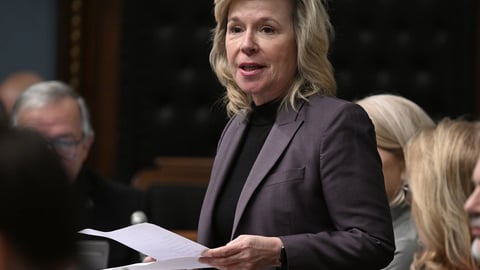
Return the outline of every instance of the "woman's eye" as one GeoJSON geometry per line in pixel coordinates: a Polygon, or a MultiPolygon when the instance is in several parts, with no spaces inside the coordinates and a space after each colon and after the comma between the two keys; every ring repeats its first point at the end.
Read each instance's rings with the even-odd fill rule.
{"type": "Polygon", "coordinates": [[[270,34],[274,33],[274,29],[271,27],[262,27],[261,30],[261,32],[268,33],[266,34],[270,34]]]}
{"type": "Polygon", "coordinates": [[[237,33],[241,32],[241,28],[238,26],[233,26],[229,27],[229,32],[233,33],[237,33]]]}

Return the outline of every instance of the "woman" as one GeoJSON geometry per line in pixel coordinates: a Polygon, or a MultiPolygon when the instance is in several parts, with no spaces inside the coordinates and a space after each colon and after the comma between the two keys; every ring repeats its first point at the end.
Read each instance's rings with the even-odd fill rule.
{"type": "Polygon", "coordinates": [[[357,101],[360,106],[365,109],[374,125],[376,133],[377,148],[381,158],[386,190],[392,216],[396,248],[393,260],[386,269],[393,270],[401,270],[408,269],[413,260],[413,255],[417,248],[417,235],[414,223],[411,217],[410,205],[407,199],[408,189],[405,176],[405,167],[404,150],[408,140],[421,130],[425,128],[431,128],[435,125],[433,121],[423,109],[413,102],[400,96],[385,94],[373,95],[357,101]]]}
{"type": "Polygon", "coordinates": [[[226,106],[231,118],[221,135],[208,187],[200,215],[198,237],[199,242],[209,247],[200,260],[219,269],[272,269],[277,266],[286,269],[377,269],[385,266],[392,260],[394,249],[393,229],[372,124],[365,112],[357,105],[331,97],[336,93],[332,68],[327,58],[331,28],[328,16],[322,2],[317,0],[215,0],[216,25],[210,58],[211,64],[219,80],[226,88],[226,106]]]}
{"type": "Polygon", "coordinates": [[[406,164],[409,183],[412,194],[412,211],[421,244],[421,248],[415,255],[411,269],[430,269],[461,270],[477,269],[470,254],[471,238],[468,215],[463,209],[463,205],[474,188],[471,179],[480,149],[479,128],[473,123],[465,121],[444,119],[434,128],[425,129],[410,141],[406,150],[406,164]]]}

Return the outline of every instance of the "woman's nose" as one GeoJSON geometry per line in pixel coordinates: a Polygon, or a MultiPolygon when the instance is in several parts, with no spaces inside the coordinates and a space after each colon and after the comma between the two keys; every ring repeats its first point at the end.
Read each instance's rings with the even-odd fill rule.
{"type": "Polygon", "coordinates": [[[464,209],[468,212],[472,211],[477,205],[480,194],[480,189],[479,191],[477,187],[473,192],[467,199],[464,204],[464,209]]]}
{"type": "Polygon", "coordinates": [[[242,52],[243,52],[248,55],[250,55],[254,53],[258,50],[258,46],[255,39],[255,35],[254,35],[253,31],[246,31],[242,41],[241,48],[242,52]]]}

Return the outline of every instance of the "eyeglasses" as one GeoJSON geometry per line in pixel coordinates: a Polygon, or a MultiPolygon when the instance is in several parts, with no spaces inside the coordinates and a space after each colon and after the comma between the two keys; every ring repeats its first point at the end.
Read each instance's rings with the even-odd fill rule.
{"type": "Polygon", "coordinates": [[[83,137],[79,140],[66,139],[62,138],[58,139],[53,139],[49,140],[49,143],[55,150],[60,157],[66,160],[71,160],[75,158],[77,154],[77,150],[79,145],[83,142],[84,138],[83,137]]]}

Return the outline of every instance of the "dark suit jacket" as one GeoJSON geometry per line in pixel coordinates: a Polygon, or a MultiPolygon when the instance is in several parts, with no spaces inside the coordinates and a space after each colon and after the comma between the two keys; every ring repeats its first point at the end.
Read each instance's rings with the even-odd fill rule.
{"type": "MultiPolygon", "coordinates": [[[[103,179],[97,174],[87,168],[82,168],[74,184],[74,188],[79,204],[79,224],[79,229],[90,228],[103,231],[110,231],[122,228],[131,225],[130,218],[133,212],[144,209],[143,197],[143,193],[128,186],[109,180],[103,179]]],[[[110,246],[108,262],[109,267],[119,266],[139,262],[140,257],[138,252],[123,245],[115,241],[107,239],[80,235],[79,239],[92,239],[108,241],[110,246]]]]}
{"type": "MultiPolygon", "coordinates": [[[[358,105],[334,98],[314,95],[307,101],[298,101],[298,112],[291,109],[280,111],[246,181],[238,201],[232,231],[232,239],[242,234],[249,234],[280,237],[285,247],[289,269],[378,269],[387,265],[392,260],[394,251],[394,240],[391,217],[385,190],[380,159],[377,150],[373,125],[366,114],[358,105]]],[[[199,221],[198,242],[212,248],[212,217],[218,196],[236,152],[247,123],[244,117],[237,115],[229,121],[220,139],[208,189],[205,196],[199,221]]]]}

